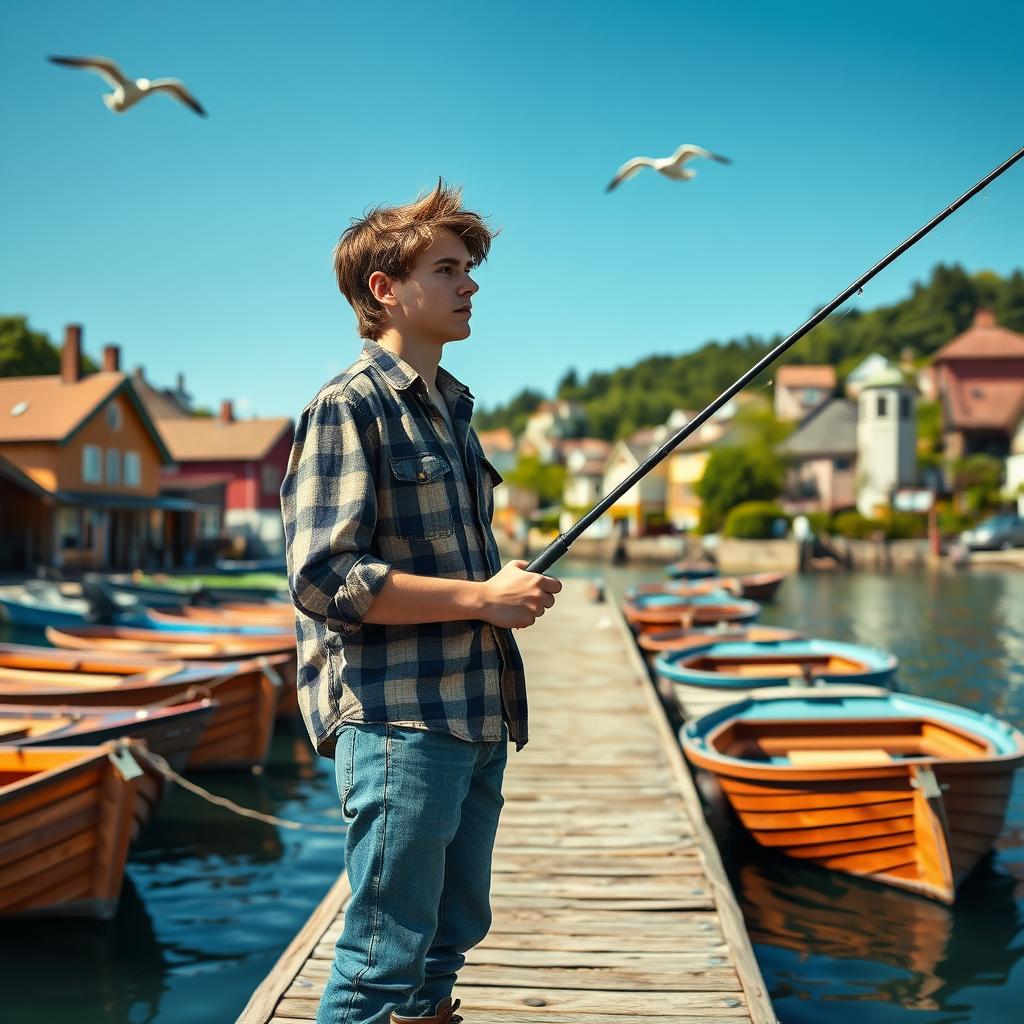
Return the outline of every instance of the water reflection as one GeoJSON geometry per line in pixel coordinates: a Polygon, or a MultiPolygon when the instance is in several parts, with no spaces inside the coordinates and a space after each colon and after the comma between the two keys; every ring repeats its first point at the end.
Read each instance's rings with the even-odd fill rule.
{"type": "MultiPolygon", "coordinates": [[[[1024,984],[1024,773],[1018,773],[996,851],[964,882],[953,909],[890,888],[782,858],[763,850],[744,832],[708,777],[697,777],[778,1015],[787,1024],[863,1024],[953,1024],[996,1024],[1021,1019],[1024,984]]],[[[976,572],[958,574],[834,574],[788,578],[774,605],[765,606],[761,622],[889,649],[900,657],[900,685],[911,692],[968,706],[1024,726],[1024,573],[976,572]]],[[[609,589],[620,595],[632,583],[658,579],[658,568],[609,573],[609,589]]]]}
{"type": "Polygon", "coordinates": [[[15,923],[7,922],[0,931],[0,963],[4,963],[4,1010],[0,1018],[12,1021],[112,1021],[145,1024],[156,1020],[167,988],[165,977],[168,965],[148,911],[131,879],[126,877],[116,917],[109,921],[28,919],[15,923]]]}

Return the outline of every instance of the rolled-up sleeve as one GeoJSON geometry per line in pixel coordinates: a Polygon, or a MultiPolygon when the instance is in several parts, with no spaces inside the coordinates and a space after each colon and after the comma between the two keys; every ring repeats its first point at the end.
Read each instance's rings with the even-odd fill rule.
{"type": "Polygon", "coordinates": [[[298,423],[281,494],[289,588],[296,608],[344,636],[356,632],[387,578],[391,566],[371,550],[377,519],[377,471],[380,436],[377,420],[361,397],[344,394],[321,398],[305,410],[298,423]]]}

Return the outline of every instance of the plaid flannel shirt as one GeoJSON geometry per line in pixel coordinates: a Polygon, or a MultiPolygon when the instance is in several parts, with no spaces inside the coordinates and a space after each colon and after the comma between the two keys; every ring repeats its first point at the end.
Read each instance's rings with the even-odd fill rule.
{"type": "Polygon", "coordinates": [[[470,421],[474,400],[467,388],[439,367],[436,382],[450,409],[454,438],[421,377],[404,361],[374,342],[367,342],[359,359],[320,391],[300,416],[281,493],[289,586],[296,609],[299,705],[317,752],[333,757],[336,732],[343,722],[386,723],[443,732],[472,742],[500,740],[503,718],[519,750],[527,741],[527,704],[522,660],[510,630],[475,620],[413,625],[379,625],[362,621],[392,568],[417,575],[484,581],[501,566],[491,527],[493,488],[502,478],[486,459],[470,421]]]}

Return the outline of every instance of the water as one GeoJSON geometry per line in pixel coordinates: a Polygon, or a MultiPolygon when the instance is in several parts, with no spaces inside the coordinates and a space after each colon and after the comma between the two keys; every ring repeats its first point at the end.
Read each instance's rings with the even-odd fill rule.
{"type": "MultiPolygon", "coordinates": [[[[954,909],[892,889],[767,854],[749,838],[726,808],[712,807],[709,815],[778,1015],[785,1024],[938,1024],[1000,1024],[1021,1019],[1024,989],[1024,772],[1017,772],[1006,823],[995,853],[964,883],[954,909]]],[[[900,659],[899,685],[910,692],[991,712],[1024,728],[1024,573],[991,571],[951,575],[824,575],[789,578],[760,618],[764,622],[892,650],[900,659]]],[[[629,584],[660,578],[656,570],[614,570],[605,577],[618,594],[629,584]]]]}
{"type": "MultiPolygon", "coordinates": [[[[342,867],[342,837],[294,832],[243,819],[177,790],[162,804],[133,849],[118,915],[112,922],[4,922],[0,931],[1,1020],[5,1024],[115,1024],[231,1022],[327,890],[342,867]]],[[[784,1023],[891,1024],[994,1024],[1019,1019],[1024,992],[1024,780],[1019,772],[1006,825],[995,856],[967,881],[954,911],[913,896],[764,854],[724,815],[713,821],[775,1006],[784,1023]]],[[[987,710],[1024,726],[1024,572],[959,575],[826,575],[788,579],[762,620],[822,635],[889,648],[901,658],[901,683],[907,690],[987,710]]],[[[339,817],[331,763],[313,756],[301,726],[278,726],[265,774],[207,774],[196,781],[242,804],[290,819],[337,822],[339,817]]],[[[635,582],[660,579],[658,568],[629,570],[565,565],[560,575],[605,574],[614,593],[635,582]]]]}

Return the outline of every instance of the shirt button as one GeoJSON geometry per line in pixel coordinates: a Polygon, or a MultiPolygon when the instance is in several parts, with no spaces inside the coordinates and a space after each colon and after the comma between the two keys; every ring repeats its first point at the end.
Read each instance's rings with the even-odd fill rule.
{"type": "Polygon", "coordinates": [[[420,481],[424,481],[427,479],[427,475],[425,471],[421,470],[417,474],[417,479],[420,481]]]}

